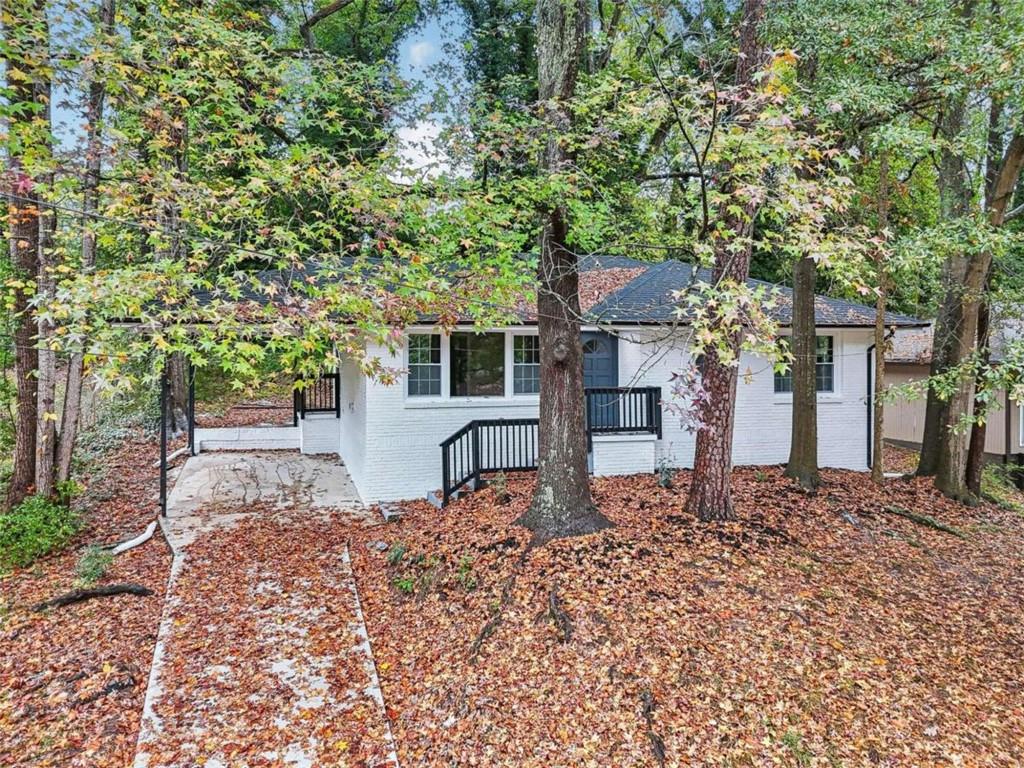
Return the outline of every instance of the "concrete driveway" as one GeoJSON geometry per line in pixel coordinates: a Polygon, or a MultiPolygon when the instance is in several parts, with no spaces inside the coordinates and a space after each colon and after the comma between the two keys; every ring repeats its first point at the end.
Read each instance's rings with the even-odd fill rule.
{"type": "Polygon", "coordinates": [[[306,514],[342,510],[363,518],[366,523],[379,522],[379,518],[365,509],[343,463],[335,457],[303,455],[292,451],[206,453],[189,458],[175,480],[168,497],[167,516],[162,522],[169,542],[176,552],[185,547],[204,531],[235,524],[252,513],[246,509],[255,504],[269,504],[281,510],[301,509],[306,514]]]}

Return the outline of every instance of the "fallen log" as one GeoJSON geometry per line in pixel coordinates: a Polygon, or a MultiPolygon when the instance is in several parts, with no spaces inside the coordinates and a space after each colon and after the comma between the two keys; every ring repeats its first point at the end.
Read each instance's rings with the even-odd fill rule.
{"type": "Polygon", "coordinates": [[[884,509],[885,512],[908,519],[917,524],[947,533],[962,539],[966,539],[966,535],[958,529],[943,523],[929,516],[916,513],[894,506],[886,506],[884,509]]]}
{"type": "Polygon", "coordinates": [[[91,588],[73,590],[57,597],[34,605],[31,610],[38,612],[55,607],[63,607],[94,598],[124,594],[130,594],[138,596],[149,596],[153,594],[152,590],[137,584],[129,583],[122,583],[91,588]]]}

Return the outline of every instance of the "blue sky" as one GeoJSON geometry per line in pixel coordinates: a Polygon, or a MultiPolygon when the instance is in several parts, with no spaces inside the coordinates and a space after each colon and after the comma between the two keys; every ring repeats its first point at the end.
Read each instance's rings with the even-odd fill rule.
{"type": "MultiPolygon", "coordinates": [[[[416,103],[425,109],[441,81],[450,90],[458,90],[463,83],[463,68],[457,54],[462,30],[462,17],[456,13],[450,12],[431,18],[411,32],[400,45],[398,63],[399,74],[403,79],[420,85],[422,89],[416,103]]],[[[400,144],[400,156],[410,170],[424,170],[430,175],[447,169],[443,155],[437,152],[431,143],[439,134],[444,116],[436,112],[427,112],[400,124],[397,131],[400,144]]]]}

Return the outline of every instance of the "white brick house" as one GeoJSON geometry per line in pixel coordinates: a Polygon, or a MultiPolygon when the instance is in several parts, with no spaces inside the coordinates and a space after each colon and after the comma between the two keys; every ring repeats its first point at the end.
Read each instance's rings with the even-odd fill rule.
{"type": "MultiPolygon", "coordinates": [[[[366,354],[404,372],[393,385],[366,378],[354,362],[345,362],[338,374],[332,411],[303,413],[296,429],[298,448],[307,453],[338,453],[366,503],[419,498],[443,488],[442,442],[474,422],[481,428],[449,448],[449,486],[473,469],[474,459],[483,466],[529,464],[535,451],[536,430],[522,420],[536,420],[539,405],[535,324],[524,317],[522,324],[476,334],[469,326],[444,333],[428,325],[409,328],[400,349],[394,353],[383,347],[367,347],[366,354]],[[500,419],[520,421],[488,426],[487,422],[500,419]]],[[[591,440],[591,468],[598,475],[652,472],[663,462],[674,467],[692,467],[695,439],[671,405],[672,376],[689,364],[685,326],[675,327],[673,292],[690,282],[690,266],[676,261],[649,264],[619,257],[591,261],[589,270],[605,288],[582,298],[585,312],[596,321],[584,330],[587,387],[616,388],[616,394],[596,394],[588,403],[596,429],[591,440]]],[[[869,462],[869,356],[873,337],[874,309],[819,296],[819,457],[823,466],[865,470],[869,462]]],[[[768,361],[744,354],[740,364],[733,459],[738,466],[785,463],[789,450],[792,397],[787,377],[776,375],[768,361]]],[[[891,315],[887,323],[905,328],[923,325],[912,318],[891,315]]],[[[783,288],[778,319],[784,330],[788,324],[787,290],[783,288]]],[[[588,272],[583,273],[581,296],[585,293],[588,272]]]]}

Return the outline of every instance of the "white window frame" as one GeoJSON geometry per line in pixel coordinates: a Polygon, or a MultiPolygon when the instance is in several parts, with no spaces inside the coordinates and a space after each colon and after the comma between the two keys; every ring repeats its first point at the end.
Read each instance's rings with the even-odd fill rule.
{"type": "MultiPolygon", "coordinates": [[[[537,331],[529,328],[519,328],[483,331],[487,333],[504,334],[504,394],[499,396],[472,396],[452,395],[451,390],[451,334],[428,328],[410,328],[406,333],[402,348],[403,362],[405,373],[402,390],[404,403],[409,407],[467,406],[532,405],[539,402],[539,394],[515,394],[513,368],[514,356],[513,337],[518,335],[527,336],[538,336],[537,331]],[[409,395],[407,376],[410,364],[408,336],[417,335],[440,334],[441,340],[441,395],[409,395]]],[[[457,328],[454,332],[472,332],[471,329],[457,328]]]]}
{"type": "Polygon", "coordinates": [[[410,331],[405,336],[403,347],[403,365],[405,372],[403,387],[405,398],[415,401],[427,401],[440,399],[445,396],[445,390],[446,382],[445,378],[446,364],[445,345],[446,335],[437,331],[410,331]],[[409,374],[411,370],[410,346],[409,340],[411,336],[439,336],[440,346],[440,392],[436,395],[410,395],[409,390],[409,374]]]}
{"type": "MultiPolygon", "coordinates": [[[[842,400],[843,352],[843,334],[839,329],[817,329],[815,336],[821,337],[827,336],[832,338],[833,360],[833,390],[825,392],[816,392],[818,402],[833,402],[842,400]]],[[[776,401],[780,403],[791,403],[793,398],[793,392],[775,392],[775,378],[774,369],[771,369],[768,384],[776,401]]],[[[780,336],[791,338],[792,334],[789,330],[780,334],[780,336]]]]}
{"type": "Polygon", "coordinates": [[[506,369],[509,373],[507,391],[511,396],[517,399],[526,398],[539,398],[539,392],[535,393],[515,393],[514,358],[515,337],[530,337],[537,338],[538,334],[529,332],[519,331],[512,331],[508,333],[506,362],[506,369]]]}

